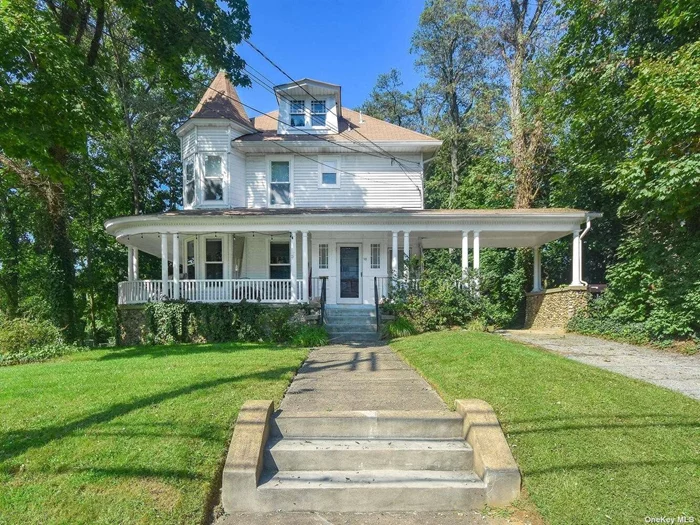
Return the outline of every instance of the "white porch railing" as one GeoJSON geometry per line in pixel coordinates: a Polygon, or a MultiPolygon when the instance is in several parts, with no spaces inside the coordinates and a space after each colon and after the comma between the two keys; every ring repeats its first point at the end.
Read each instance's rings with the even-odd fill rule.
{"type": "MultiPolygon", "coordinates": [[[[292,281],[288,279],[226,279],[224,280],[182,280],[178,283],[180,300],[199,302],[240,302],[244,300],[252,302],[273,303],[288,303],[292,301],[292,281]]],[[[169,300],[175,297],[175,285],[174,281],[168,281],[167,293],[163,294],[162,280],[154,281],[129,281],[118,283],[118,304],[137,304],[161,300],[165,295],[169,300]]],[[[304,283],[300,278],[296,284],[296,300],[301,302],[304,283]]]]}

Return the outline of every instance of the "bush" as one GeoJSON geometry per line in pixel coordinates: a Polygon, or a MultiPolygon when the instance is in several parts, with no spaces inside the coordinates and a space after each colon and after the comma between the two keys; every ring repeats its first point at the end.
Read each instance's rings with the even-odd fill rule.
{"type": "Polygon", "coordinates": [[[329,336],[327,331],[323,326],[315,325],[300,325],[291,340],[291,345],[297,347],[309,347],[322,346],[328,344],[329,340],[329,336]]]}
{"type": "Polygon", "coordinates": [[[64,344],[60,330],[48,321],[33,320],[25,318],[0,320],[0,366],[19,364],[46,360],[80,350],[79,347],[64,344]]]}
{"type": "Polygon", "coordinates": [[[16,318],[14,319],[7,319],[0,321],[0,354],[7,356],[22,353],[30,352],[41,347],[60,344],[63,342],[60,330],[51,323],[47,321],[32,320],[24,318],[16,318]]]}
{"type": "Polygon", "coordinates": [[[382,328],[383,336],[386,338],[390,339],[414,335],[418,332],[411,321],[403,317],[397,317],[396,319],[385,324],[382,328]]]}
{"type": "Polygon", "coordinates": [[[146,310],[148,329],[148,344],[167,344],[192,342],[199,343],[212,343],[238,341],[245,342],[267,341],[279,343],[289,342],[294,338],[305,323],[305,315],[308,309],[305,305],[275,307],[257,303],[243,302],[235,304],[225,303],[210,304],[173,301],[147,303],[146,310]]]}

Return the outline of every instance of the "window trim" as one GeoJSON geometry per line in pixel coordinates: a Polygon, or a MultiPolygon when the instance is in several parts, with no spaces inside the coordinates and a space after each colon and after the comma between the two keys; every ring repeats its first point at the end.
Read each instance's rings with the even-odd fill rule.
{"type": "Polygon", "coordinates": [[[318,161],[318,188],[340,188],[341,184],[340,175],[340,157],[334,157],[319,156],[318,161]],[[335,162],[335,168],[336,180],[335,184],[323,184],[323,176],[324,170],[329,169],[325,166],[330,162],[335,162]]]}
{"type": "Polygon", "coordinates": [[[319,270],[329,270],[330,258],[330,246],[328,242],[318,243],[318,258],[317,262],[319,270]],[[322,247],[325,247],[325,262],[326,263],[322,264],[322,247]]]}
{"type": "Polygon", "coordinates": [[[214,151],[210,152],[204,152],[200,153],[202,160],[201,170],[202,175],[200,179],[201,181],[201,188],[202,204],[208,205],[217,204],[226,204],[227,200],[226,189],[226,169],[227,153],[217,152],[214,151]],[[205,184],[207,180],[221,180],[222,196],[222,200],[209,200],[205,198],[206,192],[205,184]],[[221,160],[221,171],[219,177],[207,177],[206,170],[206,161],[209,156],[213,157],[218,156],[221,160]]]}
{"type": "Polygon", "coordinates": [[[306,99],[291,99],[289,102],[289,123],[290,127],[295,128],[305,128],[309,127],[306,108],[306,99]],[[293,116],[299,116],[300,114],[303,118],[305,123],[301,126],[296,126],[292,124],[292,120],[293,116]],[[302,102],[303,106],[301,113],[292,111],[293,105],[297,102],[302,102]]]}
{"type": "Polygon", "coordinates": [[[293,156],[269,156],[266,161],[267,165],[267,206],[271,208],[294,208],[294,167],[293,156]],[[271,201],[272,192],[271,188],[272,184],[271,177],[272,167],[272,162],[289,162],[289,174],[290,196],[290,204],[272,204],[271,201]]]}

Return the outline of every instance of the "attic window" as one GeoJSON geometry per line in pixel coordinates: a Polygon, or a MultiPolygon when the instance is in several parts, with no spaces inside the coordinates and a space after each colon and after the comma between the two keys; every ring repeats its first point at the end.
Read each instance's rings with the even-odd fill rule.
{"type": "Polygon", "coordinates": [[[305,104],[304,100],[291,100],[290,103],[290,122],[291,126],[296,127],[305,127],[305,104]]]}
{"type": "Polygon", "coordinates": [[[326,127],[326,116],[327,110],[325,101],[311,101],[311,118],[312,126],[326,127]]]}

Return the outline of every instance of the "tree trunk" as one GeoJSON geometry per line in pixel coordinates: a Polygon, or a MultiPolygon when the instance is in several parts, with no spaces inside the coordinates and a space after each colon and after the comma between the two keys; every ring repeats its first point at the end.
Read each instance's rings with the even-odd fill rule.
{"type": "Polygon", "coordinates": [[[6,256],[2,258],[3,277],[0,281],[0,285],[5,292],[6,302],[6,314],[10,319],[19,316],[19,297],[20,277],[19,266],[20,254],[19,252],[20,242],[18,225],[11,199],[4,190],[0,195],[0,216],[4,225],[7,250],[6,256]]]}
{"type": "Polygon", "coordinates": [[[528,146],[527,134],[522,111],[522,91],[523,57],[524,50],[517,50],[513,62],[509,65],[510,83],[510,118],[511,122],[513,167],[515,176],[515,208],[528,208],[532,207],[535,195],[536,187],[534,164],[531,150],[528,146]]]}

